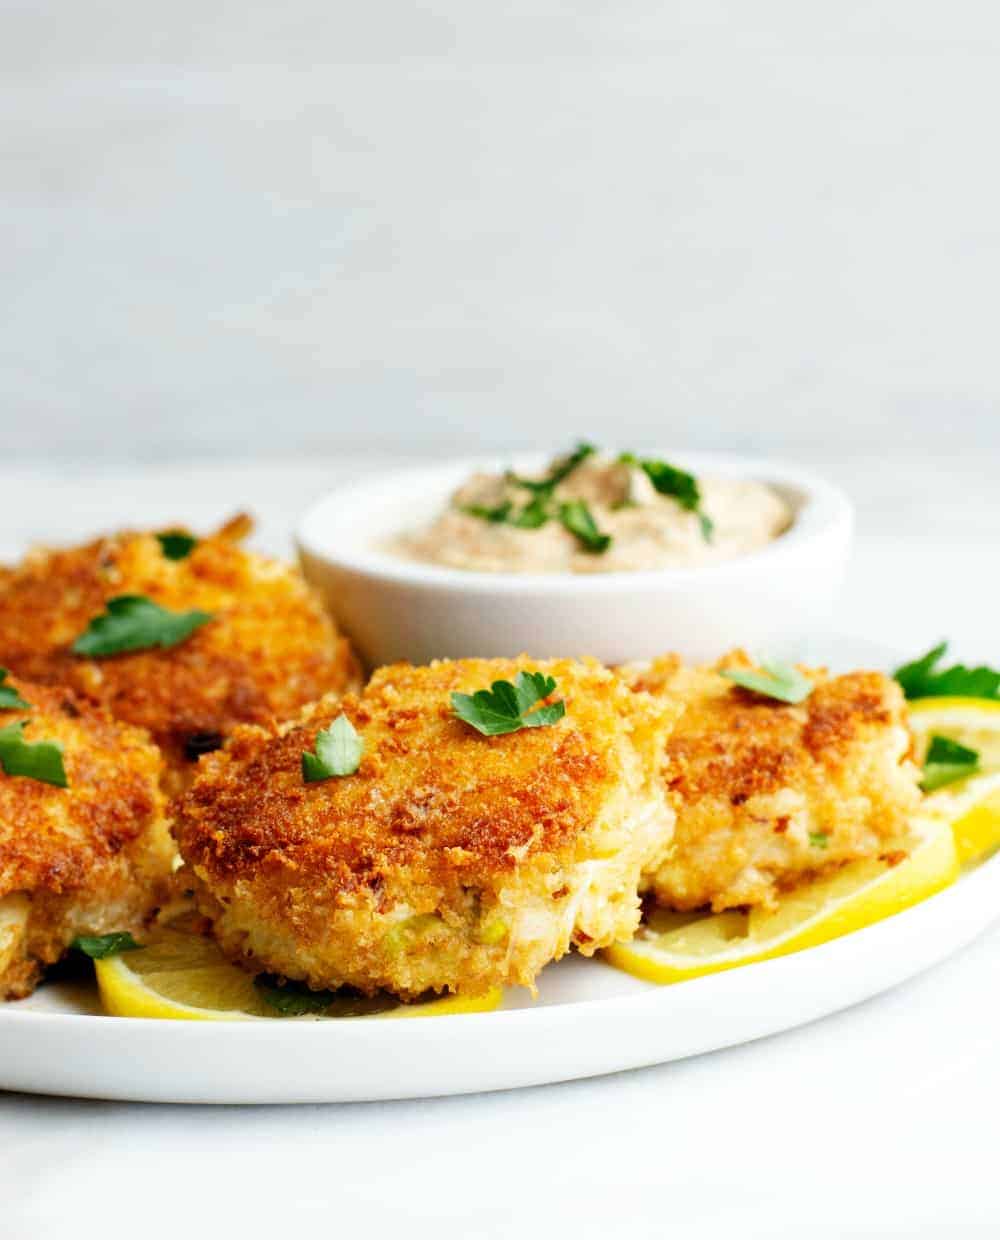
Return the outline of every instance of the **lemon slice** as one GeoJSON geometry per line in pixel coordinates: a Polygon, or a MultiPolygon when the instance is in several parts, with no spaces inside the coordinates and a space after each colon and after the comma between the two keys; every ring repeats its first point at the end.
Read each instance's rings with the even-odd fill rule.
{"type": "Polygon", "coordinates": [[[979,771],[944,787],[928,796],[924,805],[932,812],[952,821],[959,858],[963,865],[979,861],[1000,846],[1000,701],[961,697],[921,698],[909,704],[910,725],[916,739],[918,757],[922,760],[932,735],[944,736],[976,750],[979,754],[979,771]]]}
{"type": "MultiPolygon", "coordinates": [[[[265,1001],[250,975],[224,958],[214,942],[186,928],[175,926],[153,928],[143,948],[94,961],[103,1008],[109,1015],[148,1018],[217,1021],[272,1019],[281,1015],[265,1001]]],[[[501,1003],[502,991],[498,988],[478,997],[450,996],[419,1003],[403,1004],[385,996],[373,999],[337,997],[319,1016],[284,1017],[288,1019],[325,1019],[331,1017],[421,1017],[494,1010],[501,1003]]]]}
{"type": "Polygon", "coordinates": [[[974,775],[938,790],[926,798],[924,804],[927,811],[949,822],[953,828],[960,864],[969,865],[978,862],[1000,847],[1000,770],[988,774],[974,775]]]}
{"type": "Polygon", "coordinates": [[[919,840],[907,858],[893,866],[875,859],[855,862],[786,893],[776,911],[751,910],[750,914],[734,911],[713,915],[655,914],[633,941],[606,949],[603,956],[609,963],[643,979],[663,984],[677,982],[795,952],[822,943],[886,918],[922,900],[953,882],[960,870],[950,822],[933,814],[913,824],[919,840]]]}
{"type": "Polygon", "coordinates": [[[974,749],[979,753],[981,771],[1000,770],[1000,701],[960,697],[920,698],[908,704],[910,726],[917,742],[917,758],[922,762],[932,735],[941,735],[974,749]]]}

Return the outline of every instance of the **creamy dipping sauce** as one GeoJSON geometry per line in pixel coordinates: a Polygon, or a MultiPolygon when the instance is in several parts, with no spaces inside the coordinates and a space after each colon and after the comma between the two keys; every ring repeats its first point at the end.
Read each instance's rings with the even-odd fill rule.
{"type": "Polygon", "coordinates": [[[719,478],[697,479],[656,462],[603,456],[583,447],[573,457],[556,459],[544,474],[521,479],[510,473],[472,475],[451,497],[450,506],[427,527],[397,536],[388,547],[395,554],[443,566],[474,571],[517,573],[593,573],[696,566],[728,560],[766,545],[790,527],[793,515],[787,503],[771,488],[756,481],[719,478]],[[547,490],[544,482],[565,471],[565,475],[547,490]],[[675,488],[679,494],[662,493],[667,485],[675,488]]]}

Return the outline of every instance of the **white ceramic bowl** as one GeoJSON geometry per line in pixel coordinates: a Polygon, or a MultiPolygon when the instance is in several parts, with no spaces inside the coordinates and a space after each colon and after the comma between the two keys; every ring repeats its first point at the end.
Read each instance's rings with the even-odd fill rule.
{"type": "Polygon", "coordinates": [[[737,644],[763,656],[793,657],[816,630],[826,630],[846,566],[853,526],[851,504],[839,489],[798,468],[782,464],[706,454],[671,454],[668,458],[697,475],[753,478],[770,484],[786,498],[795,513],[792,527],[767,547],[727,562],[693,568],[593,574],[508,574],[473,572],[408,561],[379,548],[394,535],[433,519],[462,480],[476,469],[496,470],[512,464],[521,471],[544,468],[545,458],[459,461],[376,475],[330,493],[303,516],[296,534],[305,575],[321,590],[333,614],[369,666],[400,660],[422,663],[437,657],[508,656],[523,652],[539,657],[591,654],[609,663],[648,658],[672,650],[691,660],[709,660],[737,644]]]}

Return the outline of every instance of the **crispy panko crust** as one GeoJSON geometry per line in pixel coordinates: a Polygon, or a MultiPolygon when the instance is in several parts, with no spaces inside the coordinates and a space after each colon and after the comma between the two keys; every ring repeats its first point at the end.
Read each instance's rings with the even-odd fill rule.
{"type": "Polygon", "coordinates": [[[199,754],[219,745],[236,723],[264,723],[293,716],[308,700],[356,686],[359,670],[347,642],[339,637],[319,601],[294,568],[241,549],[235,541],[250,529],[249,518],[237,518],[215,535],[202,539],[188,557],[177,561],[166,558],[154,533],[121,532],[69,550],[38,550],[0,581],[0,665],[42,683],[69,685],[79,693],[108,707],[117,718],[146,728],[165,752],[172,791],[183,786],[199,754]],[[113,595],[143,594],[170,611],[208,610],[215,618],[177,646],[92,659],[74,656],[70,646],[113,595]]]}
{"type": "Polygon", "coordinates": [[[425,667],[395,665],[379,670],[361,695],[320,703],[285,728],[240,728],[222,752],[203,758],[196,781],[178,806],[177,839],[201,907],[226,953],[252,970],[274,972],[325,989],[347,984],[369,993],[382,988],[409,999],[430,991],[480,992],[510,982],[532,987],[540,969],[575,945],[586,954],[633,934],[639,919],[638,881],[642,868],[657,865],[669,844],[672,821],[657,768],[677,709],[670,701],[632,693],[595,661],[516,659],[444,661],[425,667]],[[487,688],[495,679],[512,679],[520,669],[540,670],[556,679],[555,697],[566,700],[566,716],[556,725],[485,738],[453,715],[449,694],[487,688]],[[305,785],[300,756],[342,710],[365,740],[364,756],[356,775],[305,785]]]}
{"type": "Polygon", "coordinates": [[[104,709],[91,705],[68,690],[8,679],[32,709],[0,712],[0,727],[26,719],[25,740],[60,742],[69,787],[64,788],[0,771],[0,999],[30,995],[43,967],[58,960],[76,936],[139,929],[167,895],[175,852],[165,813],[165,797],[161,787],[162,756],[141,730],[114,721],[104,709]]]}
{"type": "Polygon", "coordinates": [[[669,798],[676,813],[674,842],[666,861],[648,870],[643,884],[663,905],[686,910],[710,905],[714,911],[745,905],[774,905],[781,890],[806,877],[860,858],[906,852],[909,818],[919,804],[918,771],[911,759],[911,739],[906,726],[903,696],[898,686],[881,673],[860,671],[830,679],[823,670],[801,669],[815,682],[813,692],[799,705],[786,705],[744,690],[718,674],[720,668],[752,668],[752,660],[737,650],[712,667],[687,669],[676,656],[665,656],[649,665],[623,668],[620,672],[633,687],[683,701],[685,710],[666,746],[665,775],[669,798]]]}

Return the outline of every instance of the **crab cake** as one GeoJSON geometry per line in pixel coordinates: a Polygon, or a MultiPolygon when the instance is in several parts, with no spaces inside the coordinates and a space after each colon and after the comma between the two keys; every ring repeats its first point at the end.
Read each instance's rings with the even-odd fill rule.
{"type": "Polygon", "coordinates": [[[860,858],[906,852],[909,818],[919,803],[919,772],[911,759],[911,740],[905,721],[903,696],[897,684],[880,673],[863,671],[831,678],[818,669],[807,672],[815,687],[800,705],[787,705],[742,689],[718,673],[724,668],[752,669],[752,661],[737,651],[712,668],[685,668],[674,655],[660,659],[645,668],[622,668],[622,673],[635,687],[683,701],[685,710],[666,745],[665,777],[668,797],[677,815],[674,842],[666,860],[649,868],[643,884],[663,904],[683,911],[710,905],[714,911],[745,905],[773,906],[780,891],[800,879],[860,858]]]}
{"type": "Polygon", "coordinates": [[[165,799],[160,784],[162,756],[141,730],[116,722],[101,708],[90,705],[66,689],[6,680],[3,688],[15,688],[28,709],[0,709],[0,951],[0,998],[24,997],[32,991],[44,967],[57,961],[75,937],[127,930],[137,933],[166,895],[175,853],[164,812],[165,799]],[[49,749],[46,762],[38,762],[38,750],[29,751],[35,775],[64,776],[66,786],[7,771],[26,766],[23,744],[31,747],[47,742],[61,747],[61,759],[49,749]]]}
{"type": "Polygon", "coordinates": [[[357,667],[346,641],[339,637],[316,597],[294,568],[244,550],[236,542],[251,527],[248,518],[237,518],[218,533],[199,541],[185,534],[119,533],[70,550],[40,550],[0,581],[0,664],[37,682],[67,684],[89,699],[106,705],[117,718],[146,728],[164,751],[173,788],[181,787],[200,753],[218,747],[235,724],[290,718],[308,701],[357,684],[357,667]],[[74,654],[73,646],[113,598],[138,595],[173,613],[203,612],[212,618],[176,644],[93,657],[74,654]]]}
{"type": "Polygon", "coordinates": [[[671,701],[631,692],[596,661],[530,662],[523,656],[515,660],[440,661],[425,667],[398,665],[379,670],[361,695],[320,704],[283,729],[240,728],[223,751],[203,759],[195,782],[178,807],[177,839],[202,907],[227,955],[255,971],[269,971],[325,989],[347,984],[367,993],[383,988],[408,999],[443,989],[473,994],[510,982],[532,987],[539,970],[575,945],[585,954],[633,934],[639,919],[639,872],[660,863],[669,844],[671,816],[657,769],[676,710],[671,701]],[[557,682],[549,698],[566,703],[559,722],[495,736],[482,735],[453,715],[451,693],[478,691],[524,670],[540,671],[557,682]],[[364,753],[356,774],[305,784],[301,757],[342,711],[363,739],[364,753]]]}

